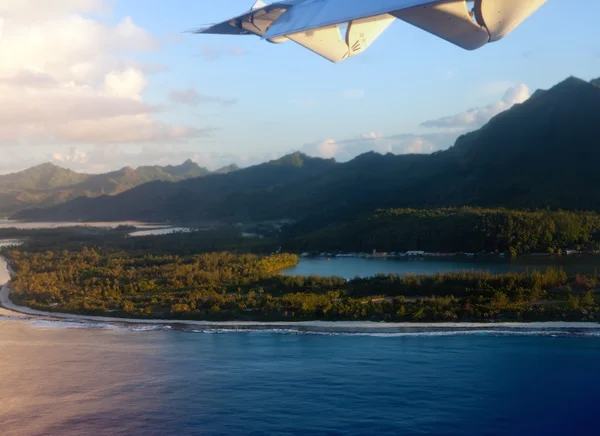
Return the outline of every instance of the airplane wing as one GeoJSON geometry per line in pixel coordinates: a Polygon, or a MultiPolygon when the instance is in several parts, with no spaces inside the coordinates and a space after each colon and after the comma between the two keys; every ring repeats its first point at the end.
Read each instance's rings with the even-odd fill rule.
{"type": "Polygon", "coordinates": [[[257,0],[250,10],[244,14],[235,17],[229,20],[204,28],[199,29],[191,32],[197,34],[212,34],[235,35],[253,35],[257,34],[245,29],[244,28],[243,23],[252,21],[254,16],[280,10],[279,15],[285,11],[285,7],[279,7],[276,5],[269,6],[261,0],[257,0]]]}
{"type": "Polygon", "coordinates": [[[291,40],[334,62],[338,62],[363,52],[397,19],[415,26],[467,50],[475,50],[491,42],[498,41],[510,33],[548,0],[328,0],[297,0],[279,1],[268,5],[258,0],[250,11],[225,22],[194,32],[201,33],[232,34],[236,35],[253,34],[273,43],[280,43],[291,40]]]}

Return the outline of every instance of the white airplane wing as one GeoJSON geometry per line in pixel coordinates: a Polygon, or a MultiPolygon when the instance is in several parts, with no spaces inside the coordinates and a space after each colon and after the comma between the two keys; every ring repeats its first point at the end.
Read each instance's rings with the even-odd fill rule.
{"type": "Polygon", "coordinates": [[[411,24],[467,50],[477,49],[491,42],[498,41],[507,35],[548,0],[334,0],[296,0],[280,1],[267,5],[259,0],[250,11],[225,22],[194,32],[199,33],[234,34],[253,34],[276,44],[291,40],[334,62],[338,62],[363,52],[397,19],[411,24]]]}

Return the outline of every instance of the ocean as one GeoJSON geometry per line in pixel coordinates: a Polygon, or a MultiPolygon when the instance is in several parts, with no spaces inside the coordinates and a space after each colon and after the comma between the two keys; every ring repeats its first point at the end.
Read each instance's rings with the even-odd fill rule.
{"type": "Polygon", "coordinates": [[[563,435],[597,434],[596,401],[600,394],[600,379],[597,374],[600,357],[600,332],[588,330],[566,331],[558,330],[536,331],[507,329],[465,330],[411,330],[388,333],[349,334],[301,331],[297,329],[261,330],[181,329],[177,326],[132,326],[26,319],[0,314],[0,434],[4,436],[136,435],[563,435]]]}

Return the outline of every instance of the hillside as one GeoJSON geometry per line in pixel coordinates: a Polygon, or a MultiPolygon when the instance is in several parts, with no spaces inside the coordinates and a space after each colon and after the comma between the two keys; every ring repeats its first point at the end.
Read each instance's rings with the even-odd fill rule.
{"type": "Polygon", "coordinates": [[[47,209],[34,209],[21,212],[14,218],[62,220],[77,216],[80,220],[119,220],[124,216],[137,217],[134,219],[156,220],[177,219],[190,220],[219,219],[247,219],[262,218],[271,214],[272,205],[256,199],[278,192],[285,186],[297,183],[302,183],[325,173],[338,165],[335,161],[309,157],[300,153],[295,153],[283,158],[248,168],[224,174],[214,174],[208,177],[191,179],[176,183],[167,183],[160,181],[145,184],[115,197],[105,196],[93,199],[82,197],[68,203],[47,209]]]}
{"type": "Polygon", "coordinates": [[[530,253],[551,253],[576,247],[592,250],[600,249],[600,215],[592,212],[540,211],[519,211],[503,209],[461,208],[444,208],[440,209],[388,209],[365,214],[342,223],[329,225],[312,232],[289,237],[283,244],[284,250],[301,251],[325,251],[370,252],[375,249],[380,252],[421,250],[429,252],[456,253],[461,252],[505,252],[515,254],[530,253]]]}
{"type": "Polygon", "coordinates": [[[143,185],[113,198],[81,199],[53,208],[19,214],[23,218],[64,220],[69,219],[174,219],[188,221],[202,219],[257,220],[287,218],[303,220],[303,231],[379,208],[463,206],[526,208],[551,208],[600,210],[600,173],[596,168],[600,158],[600,88],[582,80],[570,78],[548,90],[537,92],[530,100],[499,115],[479,130],[460,137],[451,149],[431,155],[383,155],[368,153],[344,164],[310,158],[297,153],[279,160],[227,174],[180,182],[175,184],[154,183],[143,185]]]}
{"type": "Polygon", "coordinates": [[[59,188],[73,185],[84,181],[90,176],[86,174],[80,174],[70,170],[61,168],[51,163],[45,163],[20,172],[0,176],[0,192],[4,193],[6,192],[32,190],[39,190],[59,188]]]}
{"type": "Polygon", "coordinates": [[[205,176],[212,173],[189,160],[180,165],[163,167],[157,166],[143,166],[136,169],[127,167],[117,171],[103,174],[82,174],[48,163],[31,168],[21,172],[0,176],[0,214],[13,214],[22,209],[34,206],[39,207],[46,207],[56,205],[80,197],[94,197],[102,195],[116,195],[137,186],[156,180],[175,182],[192,178],[205,176]]]}

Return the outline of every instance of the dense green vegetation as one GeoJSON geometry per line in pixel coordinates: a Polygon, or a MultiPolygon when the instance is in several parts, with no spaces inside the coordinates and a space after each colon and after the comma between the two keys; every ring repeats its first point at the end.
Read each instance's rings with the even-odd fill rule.
{"type": "Polygon", "coordinates": [[[226,251],[265,254],[281,250],[294,253],[311,252],[402,252],[419,250],[435,253],[503,253],[512,256],[534,253],[560,254],[570,250],[596,252],[600,251],[600,215],[594,212],[540,211],[523,211],[502,209],[446,208],[441,209],[398,209],[380,210],[340,224],[334,224],[303,234],[302,224],[284,227],[282,232],[272,231],[261,238],[245,238],[240,229],[234,226],[223,225],[203,231],[162,236],[128,237],[133,228],[123,227],[111,230],[84,227],[32,230],[0,229],[0,238],[22,239],[36,241],[28,250],[40,251],[53,250],[58,247],[76,251],[87,245],[130,252],[144,250],[158,254],[176,254],[185,255],[219,251],[226,251]]]}
{"type": "Polygon", "coordinates": [[[13,300],[38,309],[123,317],[220,320],[296,320],[452,321],[503,320],[531,321],[538,320],[600,320],[600,315],[596,295],[597,277],[567,277],[563,271],[549,270],[544,273],[493,275],[482,273],[460,273],[420,277],[383,275],[368,279],[345,280],[340,278],[288,277],[279,275],[278,271],[297,262],[296,256],[286,254],[262,256],[226,252],[183,256],[167,254],[157,255],[142,251],[126,253],[108,249],[85,248],[79,251],[28,252],[13,250],[8,254],[17,276],[11,284],[13,300]]]}
{"type": "Polygon", "coordinates": [[[141,219],[159,221],[168,219],[192,222],[220,220],[220,229],[142,238],[127,237],[128,229],[0,230],[0,237],[21,238],[29,241],[20,250],[4,249],[16,270],[12,296],[17,302],[41,309],[124,317],[224,320],[285,320],[468,321],[600,320],[597,293],[599,277],[568,276],[560,270],[496,276],[483,273],[460,273],[422,277],[385,275],[347,281],[340,278],[284,277],[278,271],[297,262],[296,255],[267,253],[311,251],[406,251],[455,252],[556,253],[568,249],[595,251],[600,250],[600,170],[600,131],[596,127],[600,104],[600,87],[572,77],[549,90],[536,92],[530,100],[495,117],[484,128],[461,137],[451,149],[431,155],[398,156],[369,153],[343,164],[297,153],[248,169],[227,168],[206,178],[207,171],[190,162],[178,167],[141,167],[98,176],[81,175],[46,164],[16,175],[0,176],[0,213],[33,204],[50,205],[78,198],[58,207],[23,212],[17,216],[32,219],[103,220],[141,219]],[[264,238],[246,239],[233,223],[277,220],[291,217],[295,223],[264,238]],[[120,195],[89,199],[84,197],[125,192],[120,195]]]}
{"type": "Polygon", "coordinates": [[[375,249],[379,251],[402,251],[419,250],[445,253],[468,252],[476,253],[483,252],[504,252],[514,255],[528,253],[558,253],[564,249],[600,250],[600,215],[593,213],[556,211],[520,211],[496,209],[449,208],[425,210],[401,209],[381,210],[347,223],[331,225],[304,236],[299,236],[285,243],[284,249],[297,251],[312,250],[329,251],[333,250],[370,252],[375,249]]]}
{"type": "Polygon", "coordinates": [[[429,155],[383,155],[368,153],[346,163],[310,158],[297,153],[278,160],[220,176],[198,178],[177,183],[154,183],[143,185],[115,197],[77,200],[49,210],[22,213],[21,218],[50,219],[116,220],[129,219],[194,221],[215,219],[245,222],[289,218],[311,224],[310,230],[378,209],[401,208],[432,208],[466,206],[494,208],[524,209],[581,210],[600,211],[600,172],[597,168],[600,157],[600,130],[597,125],[600,108],[600,88],[582,80],[570,78],[550,89],[536,94],[531,99],[497,116],[481,129],[460,137],[451,149],[429,155]]]}
{"type": "Polygon", "coordinates": [[[53,251],[57,249],[64,250],[78,251],[86,247],[93,247],[115,251],[136,252],[143,251],[155,254],[167,254],[186,255],[220,251],[228,251],[240,253],[248,253],[267,254],[277,251],[281,243],[275,238],[246,238],[237,227],[223,226],[208,230],[202,230],[186,233],[178,233],[163,235],[130,237],[129,233],[135,231],[135,227],[121,226],[112,230],[82,226],[53,229],[0,229],[0,239],[16,239],[26,242],[26,251],[35,252],[53,251]]]}

